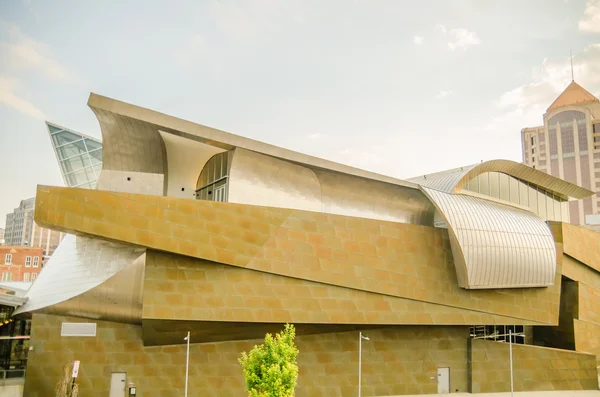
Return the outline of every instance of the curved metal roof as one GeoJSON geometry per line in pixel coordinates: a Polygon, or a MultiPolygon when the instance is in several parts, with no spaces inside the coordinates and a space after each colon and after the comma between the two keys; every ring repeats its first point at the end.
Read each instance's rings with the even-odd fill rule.
{"type": "Polygon", "coordinates": [[[522,164],[508,160],[492,160],[481,163],[462,167],[446,171],[409,179],[409,181],[431,189],[438,190],[447,193],[456,193],[475,177],[486,172],[498,172],[506,174],[527,182],[529,182],[566,199],[570,197],[574,198],[581,199],[594,195],[594,192],[556,177],[522,164]]]}
{"type": "Polygon", "coordinates": [[[455,195],[423,186],[423,191],[432,201],[445,219],[448,227],[453,255],[459,284],[462,288],[476,289],[541,287],[553,285],[556,271],[556,253],[554,239],[550,229],[543,220],[531,212],[481,198],[464,195],[455,195]]]}

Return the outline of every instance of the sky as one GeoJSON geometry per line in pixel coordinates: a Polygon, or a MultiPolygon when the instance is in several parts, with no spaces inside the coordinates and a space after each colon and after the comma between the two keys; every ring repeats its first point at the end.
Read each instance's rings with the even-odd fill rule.
{"type": "Polygon", "coordinates": [[[102,137],[97,120],[86,104],[90,91],[212,127],[312,155],[399,178],[407,178],[492,159],[521,160],[520,129],[541,124],[544,111],[571,80],[570,54],[572,50],[575,80],[593,94],[600,97],[600,0],[388,0],[270,0],[72,1],[0,0],[0,228],[4,223],[4,215],[19,205],[19,201],[35,195],[36,185],[64,185],[43,120],[47,120],[94,137],[102,137]]]}

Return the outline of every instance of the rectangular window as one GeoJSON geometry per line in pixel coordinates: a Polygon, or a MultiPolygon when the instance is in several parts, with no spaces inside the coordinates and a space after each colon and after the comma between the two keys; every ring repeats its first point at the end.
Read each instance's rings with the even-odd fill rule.
{"type": "Polygon", "coordinates": [[[5,264],[8,265],[12,264],[12,254],[6,254],[5,257],[5,264]]]}
{"type": "Polygon", "coordinates": [[[12,277],[12,273],[8,272],[3,272],[2,275],[2,281],[11,281],[12,277]]]}
{"type": "Polygon", "coordinates": [[[536,153],[535,152],[535,150],[533,147],[531,150],[532,154],[536,153]]]}
{"type": "Polygon", "coordinates": [[[33,267],[35,268],[39,267],[39,256],[35,256],[33,259],[33,267]]]}
{"type": "Polygon", "coordinates": [[[534,145],[535,141],[533,135],[531,138],[531,145],[534,145]]]}
{"type": "Polygon", "coordinates": [[[24,274],[23,281],[25,282],[29,282],[30,280],[30,273],[26,272],[24,274]]]}
{"type": "Polygon", "coordinates": [[[25,268],[26,267],[31,267],[31,256],[26,256],[25,268]]]}
{"type": "Polygon", "coordinates": [[[36,273],[31,273],[31,281],[34,281],[37,277],[38,274],[36,273]]]}

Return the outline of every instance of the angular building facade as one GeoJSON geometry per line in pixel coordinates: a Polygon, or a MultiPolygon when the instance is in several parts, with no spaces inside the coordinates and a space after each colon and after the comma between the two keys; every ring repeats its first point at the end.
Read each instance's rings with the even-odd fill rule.
{"type": "Polygon", "coordinates": [[[573,81],[569,85],[549,107],[543,117],[544,125],[530,128],[524,128],[521,133],[524,164],[596,192],[594,196],[569,203],[570,220],[573,224],[586,226],[600,232],[600,100],[573,81]]]}
{"type": "Polygon", "coordinates": [[[183,337],[191,331],[189,395],[193,396],[244,395],[243,377],[237,359],[269,332],[279,331],[286,322],[297,326],[300,373],[297,396],[355,396],[358,389],[358,330],[371,337],[363,346],[362,391],[365,396],[452,392],[510,391],[507,344],[497,342],[498,330],[526,332],[515,345],[515,390],[598,389],[596,354],[600,354],[600,249],[599,234],[566,223],[568,200],[589,198],[594,192],[521,164],[498,160],[406,180],[380,175],[262,143],[93,94],[88,103],[100,122],[103,138],[102,167],[95,190],[38,186],[35,217],[39,224],[68,234],[29,291],[17,314],[34,313],[25,394],[42,397],[51,393],[65,363],[80,360],[79,385],[85,395],[124,395],[126,385],[146,396],[177,396],[183,393],[186,353],[183,337]]]}
{"type": "Polygon", "coordinates": [[[102,145],[99,140],[74,131],[50,122],[46,122],[46,125],[65,185],[69,187],[86,188],[95,188],[102,166],[102,145]]]}

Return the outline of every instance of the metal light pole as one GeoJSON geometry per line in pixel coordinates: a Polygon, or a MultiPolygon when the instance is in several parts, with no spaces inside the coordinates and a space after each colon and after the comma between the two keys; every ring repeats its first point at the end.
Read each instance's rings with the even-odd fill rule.
{"type": "Polygon", "coordinates": [[[363,339],[368,341],[370,339],[367,337],[362,335],[362,332],[359,332],[359,362],[358,383],[358,397],[361,397],[361,382],[362,362],[362,341],[363,339]]]}
{"type": "Polygon", "coordinates": [[[512,331],[513,330],[509,329],[509,353],[510,371],[510,375],[511,393],[511,397],[514,396],[513,374],[513,369],[512,348],[512,331]]]}
{"type": "Polygon", "coordinates": [[[514,396],[514,389],[513,366],[512,342],[512,336],[526,337],[525,333],[517,333],[513,334],[512,329],[509,329],[509,334],[497,334],[495,333],[489,336],[472,337],[472,339],[487,339],[492,336],[495,338],[501,337],[506,338],[504,337],[509,336],[509,355],[510,377],[510,381],[511,397],[514,396]]]}
{"type": "Polygon", "coordinates": [[[187,397],[188,393],[188,383],[189,363],[189,357],[190,337],[190,333],[188,330],[187,337],[184,338],[187,342],[186,365],[185,385],[185,389],[184,396],[187,397]]]}

